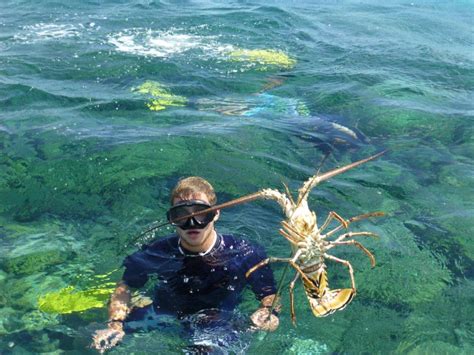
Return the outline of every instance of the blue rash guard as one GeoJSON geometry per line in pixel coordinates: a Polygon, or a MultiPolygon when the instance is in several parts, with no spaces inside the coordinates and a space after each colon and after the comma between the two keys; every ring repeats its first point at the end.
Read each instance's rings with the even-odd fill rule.
{"type": "Polygon", "coordinates": [[[216,242],[210,252],[205,255],[186,251],[179,246],[179,238],[176,234],[156,241],[149,245],[145,245],[141,250],[127,257],[124,262],[125,270],[122,280],[129,286],[135,288],[143,287],[150,278],[157,280],[154,291],[154,308],[157,313],[176,315],[178,318],[198,312],[205,309],[216,309],[224,311],[233,311],[239,302],[244,289],[248,283],[258,300],[276,293],[275,283],[271,269],[268,265],[259,269],[246,278],[245,273],[252,267],[267,257],[262,247],[231,235],[217,235],[216,242]]]}

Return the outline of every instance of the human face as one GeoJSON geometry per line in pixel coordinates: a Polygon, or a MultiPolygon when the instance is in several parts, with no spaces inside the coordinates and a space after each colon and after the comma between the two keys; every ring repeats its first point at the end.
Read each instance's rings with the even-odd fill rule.
{"type": "MultiPolygon", "coordinates": [[[[205,227],[200,229],[199,228],[183,229],[177,226],[176,231],[180,239],[181,246],[190,251],[195,252],[204,252],[210,249],[214,245],[217,236],[214,227],[214,223],[219,217],[219,211],[217,211],[216,215],[212,221],[205,227]]],[[[204,193],[197,193],[185,199],[180,199],[178,198],[173,200],[173,206],[186,201],[195,200],[199,200],[208,204],[210,203],[207,197],[204,193]]]]}

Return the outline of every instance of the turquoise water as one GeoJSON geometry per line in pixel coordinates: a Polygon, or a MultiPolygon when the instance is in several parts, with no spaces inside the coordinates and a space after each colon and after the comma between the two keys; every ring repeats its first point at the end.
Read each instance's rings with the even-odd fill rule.
{"type": "MultiPolygon", "coordinates": [[[[367,257],[357,248],[341,247],[333,253],[352,262],[359,293],[347,308],[321,320],[313,317],[300,284],[295,288],[297,327],[291,326],[287,289],[283,293],[284,309],[279,330],[267,336],[252,334],[248,353],[322,354],[337,353],[456,353],[474,353],[474,243],[471,236],[474,229],[473,21],[474,5],[471,1],[295,1],[59,1],[3,0],[0,19],[0,354],[87,352],[91,333],[105,324],[108,293],[119,277],[121,260],[137,248],[129,242],[141,230],[164,219],[170,190],[181,176],[200,175],[214,183],[221,203],[268,187],[283,189],[282,181],[294,192],[317,169],[326,153],[331,153],[322,167],[323,172],[389,148],[387,155],[320,185],[312,193],[308,202],[322,221],[331,209],[346,218],[370,211],[384,210],[386,217],[359,222],[350,229],[377,232],[381,238],[360,240],[376,256],[377,266],[371,270],[367,257]]],[[[282,214],[276,203],[263,200],[224,211],[218,226],[220,232],[238,232],[266,246],[269,255],[285,257],[291,252],[288,244],[278,233],[282,214]]],[[[165,331],[129,336],[116,353],[181,353],[184,341],[165,331]]],[[[331,288],[349,287],[349,276],[344,266],[327,263],[331,288]]],[[[239,311],[249,315],[257,305],[249,291],[239,311]]],[[[171,232],[165,227],[155,234],[156,239],[171,232]]],[[[283,273],[282,265],[273,265],[277,277],[283,273]]]]}

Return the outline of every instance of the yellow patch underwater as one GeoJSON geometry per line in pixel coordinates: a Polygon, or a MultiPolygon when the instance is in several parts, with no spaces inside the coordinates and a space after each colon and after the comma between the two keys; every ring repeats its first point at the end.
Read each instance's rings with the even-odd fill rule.
{"type": "Polygon", "coordinates": [[[141,94],[151,96],[151,100],[145,104],[150,110],[155,111],[160,111],[172,106],[184,106],[188,100],[185,97],[177,95],[172,94],[166,87],[159,83],[154,81],[147,81],[136,88],[132,88],[132,91],[137,92],[141,94]]]}
{"type": "Polygon", "coordinates": [[[99,287],[81,291],[75,291],[75,287],[71,286],[66,287],[58,291],[46,294],[40,297],[38,301],[38,309],[46,313],[63,314],[85,311],[94,308],[101,308],[105,306],[115,288],[115,283],[109,282],[99,287]]]}
{"type": "Polygon", "coordinates": [[[290,69],[294,67],[296,63],[296,60],[290,57],[286,53],[277,50],[263,49],[250,50],[246,49],[240,49],[229,52],[229,55],[232,60],[242,62],[248,62],[257,63],[265,66],[266,65],[273,66],[285,69],[290,69]]]}

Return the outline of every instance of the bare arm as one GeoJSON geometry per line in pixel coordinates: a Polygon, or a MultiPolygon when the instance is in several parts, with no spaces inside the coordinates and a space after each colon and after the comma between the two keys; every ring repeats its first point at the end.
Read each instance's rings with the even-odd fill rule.
{"type": "Polygon", "coordinates": [[[129,287],[122,281],[120,281],[111,297],[109,305],[109,322],[120,321],[118,322],[123,322],[126,318],[130,311],[131,293],[129,287]]]}
{"type": "Polygon", "coordinates": [[[111,297],[109,305],[109,313],[108,328],[96,331],[93,337],[93,342],[91,346],[96,349],[101,353],[105,352],[118,344],[123,338],[125,334],[123,327],[123,322],[130,312],[131,306],[131,293],[129,287],[121,280],[117,285],[117,286],[111,297]]]}

